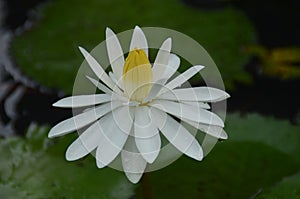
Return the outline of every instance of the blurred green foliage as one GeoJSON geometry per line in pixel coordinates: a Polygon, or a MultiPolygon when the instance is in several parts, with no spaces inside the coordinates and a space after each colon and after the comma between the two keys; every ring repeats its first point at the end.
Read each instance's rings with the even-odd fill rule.
{"type": "MultiPolygon", "coordinates": [[[[198,162],[184,156],[169,166],[161,170],[150,173],[155,198],[187,198],[192,199],[201,198],[205,199],[226,198],[249,198],[255,196],[259,198],[284,198],[295,199],[299,198],[300,188],[299,174],[300,170],[300,159],[299,155],[300,147],[300,127],[291,125],[287,122],[268,117],[263,117],[255,114],[242,117],[238,114],[230,114],[227,118],[226,129],[230,139],[217,144],[213,150],[202,162],[198,162]]],[[[46,138],[49,128],[31,126],[25,138],[10,138],[0,140],[0,198],[79,198],[129,198],[135,194],[135,198],[141,198],[141,187],[130,184],[123,173],[107,168],[101,170],[97,169],[94,158],[90,155],[86,158],[73,162],[64,161],[64,153],[69,144],[75,139],[76,135],[70,135],[50,140],[46,138]]]]}
{"type": "MultiPolygon", "coordinates": [[[[283,78],[296,74],[291,72],[289,62],[298,60],[299,50],[279,49],[271,52],[261,48],[247,48],[254,44],[255,37],[253,28],[248,20],[239,10],[229,7],[213,11],[201,10],[190,7],[176,0],[146,0],[142,1],[132,0],[99,1],[93,0],[88,2],[60,0],[53,0],[37,10],[39,18],[32,28],[15,37],[11,46],[12,55],[16,62],[27,75],[47,86],[61,89],[70,94],[78,68],[84,59],[76,48],[80,45],[90,50],[104,39],[105,27],[111,27],[116,33],[133,28],[136,24],[142,27],[153,26],[169,28],[185,33],[198,41],[210,54],[218,66],[227,87],[233,89],[233,81],[251,82],[251,78],[244,70],[244,66],[252,55],[259,56],[267,74],[288,75],[283,78]],[[285,73],[281,71],[282,62],[290,69],[285,73]]],[[[201,163],[184,156],[168,167],[150,174],[155,198],[187,198],[192,199],[201,198],[205,199],[224,198],[283,198],[296,199],[300,197],[300,127],[291,125],[287,122],[268,117],[263,117],[255,114],[242,117],[238,114],[231,114],[227,116],[226,129],[230,139],[217,144],[215,148],[201,163]]],[[[141,187],[133,185],[127,180],[124,174],[109,168],[98,170],[94,159],[91,155],[76,162],[68,162],[64,160],[64,152],[77,135],[71,135],[51,140],[46,138],[49,128],[31,125],[25,138],[0,139],[0,198],[97,198],[118,199],[141,198],[141,187]]]]}
{"type": "Polygon", "coordinates": [[[263,193],[261,194],[256,198],[261,199],[265,199],[272,198],[277,199],[286,198],[293,199],[300,198],[300,172],[297,173],[297,174],[284,178],[279,182],[272,187],[270,187],[263,193]]]}
{"type": "Polygon", "coordinates": [[[267,117],[263,117],[255,114],[242,117],[238,114],[229,114],[226,120],[226,130],[229,136],[228,140],[218,144],[208,156],[200,163],[192,160],[186,157],[182,158],[168,167],[151,174],[152,182],[154,186],[155,198],[201,198],[205,199],[226,198],[253,198],[258,195],[261,198],[284,198],[295,199],[299,198],[300,182],[295,176],[299,176],[300,168],[300,159],[299,155],[300,147],[300,127],[291,125],[287,122],[267,117]]]}
{"type": "Polygon", "coordinates": [[[73,162],[67,162],[64,158],[64,152],[70,143],[70,138],[75,138],[73,136],[56,140],[50,140],[46,138],[49,128],[43,127],[37,127],[33,125],[28,131],[26,139],[18,138],[11,138],[0,140],[0,149],[1,153],[0,160],[0,198],[6,199],[11,198],[30,199],[51,198],[55,199],[60,198],[76,198],[80,199],[84,198],[93,199],[103,198],[110,199],[128,199],[134,192],[134,187],[123,174],[108,168],[101,170],[97,169],[94,158],[88,157],[81,161],[73,162]]]}
{"type": "Polygon", "coordinates": [[[11,48],[12,55],[18,65],[24,73],[46,86],[61,89],[68,93],[71,93],[74,80],[78,69],[83,60],[77,48],[80,45],[90,50],[105,39],[104,34],[106,27],[111,27],[116,33],[134,28],[135,24],[144,27],[161,27],[173,29],[186,34],[198,41],[210,54],[218,66],[227,87],[233,88],[233,81],[236,80],[246,82],[250,82],[251,78],[243,69],[250,56],[242,50],[242,46],[254,44],[255,36],[253,27],[243,13],[236,9],[229,7],[214,11],[201,10],[190,7],[177,0],[146,0],[142,1],[132,0],[125,1],[121,0],[109,1],[111,0],[92,0],[85,2],[78,0],[71,1],[65,0],[53,0],[37,10],[39,18],[32,28],[15,37],[12,43],[11,48]]]}

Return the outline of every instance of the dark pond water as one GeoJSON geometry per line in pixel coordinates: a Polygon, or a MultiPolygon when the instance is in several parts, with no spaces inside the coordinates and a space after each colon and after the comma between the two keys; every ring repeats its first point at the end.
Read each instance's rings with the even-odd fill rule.
{"type": "MultiPolygon", "coordinates": [[[[59,91],[49,89],[29,79],[24,75],[18,69],[11,65],[10,58],[8,55],[2,55],[0,64],[0,135],[5,137],[17,134],[22,135],[32,121],[33,122],[39,124],[47,124],[52,125],[66,118],[71,116],[71,111],[52,107],[52,103],[56,101],[63,96],[63,93],[59,91]],[[6,65],[2,64],[1,63],[6,63],[6,65]]],[[[2,7],[4,15],[2,21],[2,27],[0,27],[0,37],[5,38],[5,40],[9,40],[11,35],[20,33],[24,29],[29,28],[34,16],[32,13],[35,8],[45,1],[35,0],[20,1],[16,0],[8,0],[4,1],[0,0],[0,4],[2,7]],[[6,35],[4,37],[4,30],[6,35]]],[[[1,48],[7,48],[6,43],[9,41],[1,41],[1,48]]],[[[7,51],[3,50],[2,52],[6,53],[7,51]]]]}
{"type": "MultiPolygon", "coordinates": [[[[48,89],[30,80],[17,69],[12,67],[8,68],[0,64],[0,130],[1,136],[9,136],[17,133],[22,134],[31,122],[35,122],[39,124],[48,124],[52,125],[65,118],[71,116],[71,111],[53,108],[52,103],[63,96],[63,93],[48,89]]],[[[300,33],[299,27],[296,23],[296,19],[299,19],[300,1],[284,1],[270,0],[256,2],[248,0],[238,1],[200,0],[183,0],[189,5],[197,8],[214,9],[219,9],[230,4],[236,6],[244,11],[248,16],[254,25],[256,30],[259,44],[263,45],[269,48],[287,46],[300,46],[300,41],[299,37],[300,33]]],[[[231,97],[228,101],[228,108],[229,112],[238,111],[242,113],[257,112],[266,115],[270,115],[282,118],[288,119],[293,123],[299,122],[300,98],[296,93],[299,92],[300,79],[285,81],[275,78],[268,78],[260,75],[257,63],[252,60],[245,67],[255,80],[251,86],[236,83],[236,90],[231,93],[231,97]]],[[[4,10],[6,14],[3,21],[3,28],[12,32],[12,34],[19,32],[25,27],[30,27],[30,21],[33,15],[31,14],[32,10],[42,2],[39,0],[30,0],[24,1],[10,0],[2,1],[6,5],[4,10]]],[[[1,26],[0,28],[0,37],[1,35],[1,26]]]]}
{"type": "Polygon", "coordinates": [[[39,0],[28,0],[24,1],[16,0],[4,0],[4,7],[4,11],[7,12],[5,17],[4,18],[4,26],[9,29],[16,29],[24,25],[25,23],[31,16],[30,14],[32,10],[42,2],[44,1],[39,0]]]}

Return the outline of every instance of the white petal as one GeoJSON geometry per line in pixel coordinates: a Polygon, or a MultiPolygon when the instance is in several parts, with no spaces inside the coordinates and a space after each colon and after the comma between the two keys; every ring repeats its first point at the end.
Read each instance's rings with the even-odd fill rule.
{"type": "Polygon", "coordinates": [[[165,72],[162,77],[164,79],[168,79],[176,72],[180,65],[180,58],[176,55],[171,53],[169,57],[168,66],[165,71],[165,72]]]}
{"type": "Polygon", "coordinates": [[[145,160],[149,163],[153,163],[154,161],[157,157],[159,153],[161,145],[161,142],[159,133],[158,129],[153,122],[153,120],[154,119],[150,118],[149,112],[150,114],[150,110],[147,106],[144,106],[136,108],[135,115],[134,130],[134,134],[136,145],[139,151],[142,155],[145,160]]]}
{"type": "Polygon", "coordinates": [[[109,74],[109,76],[116,85],[117,83],[117,79],[114,73],[110,71],[109,74]]]}
{"type": "Polygon", "coordinates": [[[63,121],[54,126],[50,131],[48,135],[49,138],[64,135],[77,129],[79,129],[95,121],[99,118],[121,105],[122,104],[116,105],[112,105],[112,103],[106,103],[108,104],[101,105],[98,107],[94,108],[91,110],[84,112],[73,117],[63,121]]]}
{"type": "MultiPolygon", "coordinates": [[[[157,134],[152,137],[148,138],[135,138],[136,144],[139,151],[144,159],[150,164],[154,162],[159,154],[161,146],[161,141],[159,133],[157,133],[157,134]]],[[[158,132],[158,130],[156,131],[158,132]]]]}
{"type": "Polygon", "coordinates": [[[183,119],[183,121],[200,130],[214,137],[223,139],[227,139],[228,137],[226,133],[223,129],[224,128],[218,127],[220,126],[209,125],[201,124],[191,121],[183,119]]]}
{"type": "Polygon", "coordinates": [[[84,95],[67,97],[60,100],[53,104],[53,106],[58,107],[72,108],[88,106],[99,104],[111,101],[111,96],[106,94],[93,94],[91,95],[84,95]]]}
{"type": "Polygon", "coordinates": [[[141,178],[143,174],[146,167],[147,163],[144,159],[140,153],[138,153],[138,150],[135,144],[134,139],[133,137],[130,137],[127,142],[124,149],[121,154],[121,158],[124,171],[128,179],[133,183],[137,183],[141,178]]]}
{"type": "Polygon", "coordinates": [[[224,129],[217,126],[207,125],[199,124],[199,125],[198,129],[214,137],[222,139],[228,139],[228,135],[227,134],[224,130],[224,129]]]}
{"type": "Polygon", "coordinates": [[[114,73],[110,72],[109,71],[109,76],[113,81],[120,89],[121,90],[123,91],[122,82],[121,80],[123,79],[119,79],[119,82],[118,80],[114,73]]]}
{"type": "Polygon", "coordinates": [[[221,139],[226,139],[224,140],[228,139],[228,135],[227,134],[224,130],[225,129],[223,129],[220,136],[221,139]]]}
{"type": "Polygon", "coordinates": [[[150,91],[148,95],[143,101],[143,103],[145,103],[149,102],[155,98],[161,90],[162,89],[165,87],[164,84],[167,81],[164,79],[159,79],[157,82],[153,83],[150,91]]]}
{"type": "Polygon", "coordinates": [[[180,151],[188,156],[200,161],[203,157],[203,152],[201,147],[197,140],[180,124],[175,120],[164,112],[157,109],[153,109],[151,113],[152,113],[156,123],[158,127],[163,134],[170,142],[172,144],[180,151]],[[165,117],[167,122],[163,122],[165,117]]]}
{"type": "Polygon", "coordinates": [[[106,93],[107,94],[111,94],[113,93],[112,90],[111,91],[108,87],[94,79],[88,76],[86,76],[98,89],[106,93]]]}
{"type": "Polygon", "coordinates": [[[159,109],[177,117],[180,119],[185,119],[199,123],[213,125],[224,127],[224,124],[221,118],[212,112],[203,109],[199,107],[196,107],[181,103],[163,100],[156,100],[148,104],[151,106],[159,109]]]}
{"type": "Polygon", "coordinates": [[[125,174],[129,181],[135,184],[139,182],[143,175],[143,173],[133,173],[125,172],[125,174]]]}
{"type": "Polygon", "coordinates": [[[98,168],[102,168],[106,166],[112,162],[121,151],[126,142],[127,138],[132,126],[130,119],[124,117],[123,121],[124,123],[128,123],[128,129],[125,129],[129,132],[123,132],[118,126],[116,122],[113,117],[113,116],[112,112],[106,116],[102,118],[99,122],[101,126],[101,134],[103,134],[103,139],[100,140],[99,143],[96,153],[97,164],[98,168]]]}
{"type": "MultiPolygon", "coordinates": [[[[183,73],[179,75],[167,84],[166,83],[166,88],[170,90],[174,89],[175,88],[180,86],[187,81],[197,73],[204,68],[204,66],[198,65],[197,65],[190,68],[183,73]]],[[[164,90],[167,91],[169,90],[164,90]]]]}
{"type": "Polygon", "coordinates": [[[100,80],[105,84],[111,89],[117,93],[120,94],[122,93],[119,89],[110,78],[106,73],[100,64],[96,61],[94,57],[89,54],[84,48],[80,47],[79,48],[80,50],[83,55],[91,68],[100,80]]]}
{"type": "Polygon", "coordinates": [[[88,76],[86,76],[94,85],[102,91],[103,91],[107,94],[108,94],[112,96],[112,100],[119,100],[124,102],[128,102],[128,98],[124,97],[123,94],[121,95],[118,94],[113,92],[108,88],[107,87],[96,80],[88,76]]]}
{"type": "Polygon", "coordinates": [[[167,38],[169,39],[166,39],[160,48],[157,55],[152,69],[153,75],[153,81],[155,82],[160,79],[164,74],[166,70],[169,59],[172,43],[172,42],[171,38],[167,38]]]}
{"type": "Polygon", "coordinates": [[[130,51],[134,50],[134,48],[143,49],[145,52],[148,58],[148,45],[147,40],[143,32],[140,27],[136,26],[133,32],[133,33],[130,46],[130,51]]]}
{"type": "Polygon", "coordinates": [[[163,99],[180,101],[184,100],[185,101],[192,101],[211,102],[215,102],[228,98],[229,96],[225,91],[218,89],[210,87],[195,87],[193,88],[174,89],[173,91],[166,92],[156,97],[159,99],[163,99]]]}
{"type": "Polygon", "coordinates": [[[122,76],[124,63],[125,63],[122,49],[118,39],[114,32],[111,29],[107,28],[106,31],[106,43],[108,55],[112,69],[112,70],[115,75],[117,80],[119,80],[122,76]]]}
{"type": "MultiPolygon", "coordinates": [[[[154,82],[148,95],[143,101],[143,103],[146,103],[154,99],[158,94],[165,86],[165,84],[170,77],[176,72],[178,68],[180,63],[180,59],[175,55],[174,54],[170,54],[169,58],[170,56],[169,62],[165,69],[165,71],[161,78],[154,82]]],[[[166,66],[161,65],[161,67],[165,67],[166,66]]]]}
{"type": "Polygon", "coordinates": [[[202,143],[202,147],[204,151],[204,156],[206,156],[214,147],[218,141],[218,139],[212,136],[208,135],[206,135],[203,140],[202,143]]]}
{"type": "Polygon", "coordinates": [[[115,123],[118,128],[124,132],[124,133],[129,135],[131,131],[132,126],[134,119],[134,110],[132,110],[132,107],[127,106],[123,106],[119,108],[112,111],[113,118],[112,119],[115,123]]]}
{"type": "Polygon", "coordinates": [[[99,129],[99,124],[100,123],[96,122],[92,125],[79,136],[68,148],[66,152],[66,159],[69,161],[71,161],[79,159],[83,157],[88,154],[96,148],[98,144],[100,139],[101,139],[101,135],[99,129]]]}
{"type": "Polygon", "coordinates": [[[154,123],[154,121],[150,114],[150,108],[146,106],[135,107],[135,114],[134,125],[135,131],[134,133],[135,137],[142,138],[150,138],[154,136],[158,133],[157,128],[154,123]]]}
{"type": "Polygon", "coordinates": [[[210,109],[210,105],[207,103],[195,101],[179,101],[182,103],[187,104],[191,106],[193,106],[197,108],[200,108],[198,107],[205,109],[210,109]]]}

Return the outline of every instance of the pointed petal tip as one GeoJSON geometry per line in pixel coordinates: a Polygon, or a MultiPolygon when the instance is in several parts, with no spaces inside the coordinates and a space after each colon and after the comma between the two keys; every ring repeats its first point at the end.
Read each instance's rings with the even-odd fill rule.
{"type": "Polygon", "coordinates": [[[55,125],[55,126],[51,128],[48,134],[48,138],[52,138],[62,136],[69,132],[72,132],[67,130],[64,127],[63,128],[61,123],[63,123],[65,120],[61,122],[55,125]]]}
{"type": "Polygon", "coordinates": [[[147,156],[149,157],[145,156],[144,157],[147,162],[147,163],[152,164],[156,159],[156,157],[154,156],[147,156]]]}
{"type": "Polygon", "coordinates": [[[79,158],[74,156],[74,157],[71,155],[69,155],[65,154],[65,159],[68,161],[75,161],[79,159],[81,158],[79,158]]]}
{"type": "Polygon", "coordinates": [[[200,71],[201,70],[206,67],[202,65],[197,65],[193,67],[197,68],[196,69],[200,71]]]}
{"type": "Polygon", "coordinates": [[[53,107],[57,107],[57,102],[56,102],[52,104],[53,107]]]}
{"type": "Polygon", "coordinates": [[[130,50],[133,50],[134,48],[143,49],[148,57],[148,44],[147,39],[143,31],[139,26],[135,26],[134,31],[133,29],[132,37],[130,45],[130,50]]]}
{"type": "Polygon", "coordinates": [[[53,138],[53,136],[50,131],[47,136],[49,138],[53,138]]]}
{"type": "Polygon", "coordinates": [[[112,30],[108,27],[106,27],[106,34],[108,32],[112,32],[112,30]]]}
{"type": "Polygon", "coordinates": [[[80,47],[78,47],[81,53],[85,58],[86,59],[90,56],[91,56],[89,52],[84,48],[79,46],[80,47]]]}
{"type": "Polygon", "coordinates": [[[165,42],[171,43],[172,42],[172,38],[170,37],[166,39],[165,42]]]}
{"type": "Polygon", "coordinates": [[[53,107],[62,107],[63,104],[60,103],[60,100],[52,104],[53,107]]]}
{"type": "Polygon", "coordinates": [[[195,147],[190,148],[185,152],[184,153],[190,157],[198,161],[202,161],[204,154],[203,155],[203,150],[200,144],[197,141],[193,143],[197,144],[193,146],[195,147]]]}
{"type": "Polygon", "coordinates": [[[51,128],[48,134],[48,138],[53,138],[58,136],[56,131],[55,130],[54,126],[52,129],[51,128]]]}
{"type": "Polygon", "coordinates": [[[134,28],[134,30],[136,30],[140,29],[141,30],[140,26],[136,25],[134,28]]]}
{"type": "Polygon", "coordinates": [[[219,138],[223,140],[227,140],[228,138],[228,136],[226,132],[224,131],[223,130],[219,138]]]}
{"type": "Polygon", "coordinates": [[[146,154],[142,154],[143,158],[150,164],[151,164],[157,159],[159,152],[159,150],[157,151],[146,154]]]}
{"type": "Polygon", "coordinates": [[[201,150],[198,151],[192,154],[190,154],[190,158],[191,157],[196,160],[198,161],[202,161],[203,159],[203,151],[202,150],[200,146],[200,148],[201,150]]]}
{"type": "Polygon", "coordinates": [[[196,160],[201,161],[203,160],[203,153],[202,152],[200,153],[196,156],[195,157],[196,160]]]}
{"type": "Polygon", "coordinates": [[[85,49],[83,47],[79,46],[78,45],[78,48],[81,52],[85,49]]]}
{"type": "Polygon", "coordinates": [[[91,81],[95,80],[91,77],[87,75],[85,77],[91,81]]]}
{"type": "MultiPolygon", "coordinates": [[[[170,37],[166,39],[163,43],[160,49],[163,50],[170,52],[171,50],[172,45],[172,41],[171,37],[170,37]]],[[[169,57],[169,54],[168,55],[169,57]]]]}
{"type": "Polygon", "coordinates": [[[89,54],[83,47],[79,46],[78,47],[82,55],[85,57],[89,54]]]}
{"type": "Polygon", "coordinates": [[[107,40],[109,37],[116,35],[115,34],[112,29],[111,30],[108,26],[105,31],[106,37],[107,40]]]}
{"type": "Polygon", "coordinates": [[[74,161],[75,159],[66,154],[65,157],[66,160],[69,161],[74,161]]]}
{"type": "Polygon", "coordinates": [[[137,25],[136,25],[134,29],[133,34],[140,34],[144,37],[145,37],[144,33],[141,27],[137,25]]]}
{"type": "Polygon", "coordinates": [[[73,154],[70,149],[70,147],[69,147],[66,152],[65,155],[65,159],[68,161],[74,161],[78,159],[79,158],[76,158],[73,154]]]}
{"type": "Polygon", "coordinates": [[[99,169],[101,169],[107,166],[108,165],[103,164],[101,161],[97,160],[96,159],[96,164],[99,169]]]}
{"type": "Polygon", "coordinates": [[[134,184],[137,184],[139,182],[143,175],[143,173],[129,173],[125,172],[126,176],[127,176],[128,180],[134,184]]]}
{"type": "Polygon", "coordinates": [[[218,121],[217,120],[215,124],[210,124],[213,125],[214,125],[224,128],[224,122],[220,117],[218,121]]]}

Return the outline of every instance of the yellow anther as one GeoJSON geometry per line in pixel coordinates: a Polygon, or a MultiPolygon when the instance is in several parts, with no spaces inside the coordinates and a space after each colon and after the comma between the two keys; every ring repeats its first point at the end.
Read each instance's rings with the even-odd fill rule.
{"type": "Polygon", "coordinates": [[[127,58],[126,59],[123,71],[123,86],[125,94],[131,99],[129,100],[135,101],[142,102],[145,97],[147,97],[148,94],[151,88],[150,82],[152,81],[152,72],[151,65],[145,52],[141,49],[137,49],[135,48],[134,50],[130,51],[127,58]]]}

